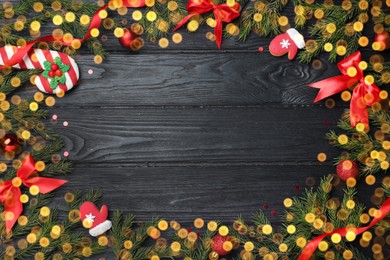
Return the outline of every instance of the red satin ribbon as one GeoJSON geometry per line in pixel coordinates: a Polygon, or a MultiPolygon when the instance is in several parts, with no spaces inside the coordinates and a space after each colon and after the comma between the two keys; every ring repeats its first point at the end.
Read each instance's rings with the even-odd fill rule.
{"type": "MultiPolygon", "coordinates": [[[[63,39],[59,39],[52,36],[45,36],[40,38],[39,38],[28,43],[24,46],[18,49],[18,50],[5,65],[11,67],[19,63],[23,58],[31,49],[35,43],[40,42],[50,42],[59,41],[64,45],[70,47],[71,43],[63,41],[63,39]]],[[[75,39],[81,42],[85,41],[91,37],[91,30],[99,28],[102,21],[102,17],[100,19],[99,12],[108,8],[108,4],[106,4],[95,12],[90,23],[90,25],[86,34],[83,39],[75,39]]],[[[130,8],[142,7],[145,6],[145,0],[124,0],[122,6],[130,8]]],[[[0,69],[4,67],[5,66],[0,66],[0,69]]]]}
{"type": "Polygon", "coordinates": [[[232,8],[226,4],[215,5],[211,0],[204,0],[199,2],[199,0],[189,0],[186,6],[186,8],[189,14],[180,21],[174,29],[174,31],[178,29],[182,26],[192,17],[199,14],[204,14],[212,11],[214,15],[216,21],[216,25],[214,29],[214,33],[216,38],[216,42],[219,49],[221,47],[222,37],[222,22],[228,23],[240,16],[240,4],[236,3],[232,8]]]}
{"type": "MultiPolygon", "coordinates": [[[[298,259],[299,260],[309,260],[310,258],[316,250],[318,246],[319,243],[326,237],[332,236],[332,235],[336,233],[345,238],[346,234],[350,229],[346,228],[339,228],[330,233],[327,233],[319,236],[311,240],[306,246],[301,253],[301,254],[298,259]]],[[[386,200],[378,211],[380,211],[374,218],[368,226],[362,227],[361,227],[354,229],[355,234],[358,235],[366,231],[375,225],[388,215],[390,211],[390,197],[386,199],[386,200]]]]}
{"type": "Polygon", "coordinates": [[[333,77],[317,82],[309,84],[309,86],[320,89],[318,94],[314,102],[318,101],[333,95],[349,88],[355,86],[350,103],[350,121],[353,128],[359,122],[368,125],[369,121],[368,116],[367,106],[370,106],[379,101],[379,95],[380,89],[374,84],[369,84],[365,83],[363,70],[358,67],[361,60],[361,53],[358,51],[338,63],[338,68],[343,75],[333,77]],[[351,67],[355,68],[357,72],[355,76],[351,77],[347,75],[347,69],[351,67]]]}
{"type": "MultiPolygon", "coordinates": [[[[39,188],[39,193],[44,194],[52,191],[66,183],[68,181],[64,180],[41,177],[36,176],[37,172],[35,166],[35,162],[32,156],[30,154],[23,162],[21,167],[18,170],[15,177],[21,180],[14,179],[16,183],[20,181],[27,187],[30,187],[34,185],[39,188]]],[[[14,186],[12,180],[9,180],[4,182],[0,182],[0,203],[4,203],[4,212],[13,212],[13,219],[6,219],[6,232],[9,233],[21,214],[23,210],[22,204],[20,200],[21,191],[19,186],[14,186]]]]}

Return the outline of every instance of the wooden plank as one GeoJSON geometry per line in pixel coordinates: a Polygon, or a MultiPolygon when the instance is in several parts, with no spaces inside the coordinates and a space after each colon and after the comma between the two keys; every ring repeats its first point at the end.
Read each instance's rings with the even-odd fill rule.
{"type": "Polygon", "coordinates": [[[324,136],[328,129],[334,129],[337,121],[343,110],[339,108],[335,109],[327,109],[319,107],[283,106],[265,106],[263,107],[231,107],[175,108],[170,107],[162,108],[87,108],[56,108],[54,112],[58,115],[60,122],[54,126],[57,133],[64,137],[66,144],[66,148],[70,153],[70,159],[77,162],[105,162],[126,163],[131,162],[143,164],[158,162],[177,162],[190,163],[199,162],[216,163],[236,163],[240,162],[296,164],[302,162],[317,163],[316,158],[318,152],[329,151],[329,159],[338,155],[328,143],[324,136]],[[69,126],[63,128],[62,121],[69,121],[69,126]],[[324,120],[329,121],[329,125],[324,125],[324,120]]]}
{"type": "MultiPolygon", "coordinates": [[[[197,217],[201,217],[207,220],[218,219],[229,225],[240,213],[248,220],[254,212],[262,208],[273,223],[279,223],[284,210],[283,202],[284,198],[300,195],[305,187],[318,185],[321,176],[335,172],[334,166],[282,166],[278,165],[225,167],[221,166],[199,167],[194,166],[190,167],[165,166],[155,167],[140,167],[118,166],[111,164],[97,164],[93,165],[77,164],[72,174],[66,177],[70,182],[55,193],[55,203],[61,211],[65,209],[63,198],[64,193],[72,189],[87,191],[97,187],[104,193],[102,203],[108,204],[111,210],[119,210],[137,215],[137,220],[143,221],[149,219],[153,216],[158,215],[169,220],[175,219],[188,225],[197,217]],[[276,210],[276,215],[272,215],[272,210],[276,210]],[[269,208],[264,209],[265,203],[269,208]],[[301,190],[296,190],[298,185],[301,190]]],[[[360,200],[368,202],[372,193],[368,191],[369,187],[362,182],[359,185],[360,200]]],[[[343,187],[338,185],[335,192],[340,192],[343,187]]],[[[379,182],[376,186],[380,186],[379,182]]]]}
{"type": "MultiPolygon", "coordinates": [[[[95,65],[91,56],[78,56],[77,60],[81,69],[81,78],[78,86],[56,104],[60,106],[158,106],[168,105],[183,106],[246,106],[276,104],[312,104],[318,90],[307,86],[310,82],[314,82],[324,78],[339,74],[336,66],[331,66],[322,58],[322,68],[317,70],[307,64],[301,64],[296,61],[290,62],[285,58],[278,58],[268,55],[248,53],[231,53],[211,54],[193,53],[191,54],[161,54],[154,56],[146,54],[131,55],[117,54],[110,54],[106,62],[100,65],[95,65]],[[93,70],[93,74],[89,74],[88,70],[93,70]]],[[[32,92],[36,91],[35,87],[30,86],[28,89],[32,92]]]]}
{"type": "MultiPolygon", "coordinates": [[[[70,182],[72,188],[84,190],[88,190],[94,187],[99,188],[104,194],[103,201],[110,204],[110,208],[135,213],[141,220],[149,218],[153,215],[158,215],[171,219],[179,218],[183,221],[190,222],[196,216],[226,220],[233,220],[239,213],[243,213],[247,217],[267,203],[269,207],[268,214],[272,209],[282,212],[282,202],[284,197],[297,194],[295,185],[304,185],[305,177],[315,170],[319,171],[317,167],[275,166],[244,167],[117,167],[111,164],[98,166],[81,166],[77,165],[72,174],[66,177],[70,182]],[[281,191],[276,194],[272,191],[277,190],[281,191]]],[[[329,172],[332,167],[323,166],[323,172],[329,172]]],[[[63,196],[55,196],[61,201],[63,196]]],[[[64,190],[70,190],[66,186],[64,190]]]]}

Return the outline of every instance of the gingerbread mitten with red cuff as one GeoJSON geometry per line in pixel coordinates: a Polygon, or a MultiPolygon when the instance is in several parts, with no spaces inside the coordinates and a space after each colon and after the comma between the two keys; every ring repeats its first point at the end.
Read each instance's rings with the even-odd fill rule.
{"type": "Polygon", "coordinates": [[[111,221],[107,220],[108,214],[108,209],[106,205],[103,205],[99,211],[95,204],[91,202],[85,202],[81,205],[80,209],[80,213],[83,225],[85,228],[89,228],[89,233],[90,235],[95,237],[101,235],[107,231],[112,227],[112,225],[111,221]]]}
{"type": "Polygon", "coordinates": [[[299,49],[301,49],[305,47],[305,43],[304,38],[296,29],[292,28],[288,29],[286,33],[281,34],[275,37],[271,42],[269,48],[270,53],[274,56],[280,56],[284,55],[288,53],[288,56],[289,60],[293,60],[297,53],[299,49]]]}

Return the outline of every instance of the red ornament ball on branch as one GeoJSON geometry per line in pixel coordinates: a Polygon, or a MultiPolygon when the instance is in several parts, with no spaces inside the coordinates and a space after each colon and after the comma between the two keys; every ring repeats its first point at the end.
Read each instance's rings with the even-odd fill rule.
{"type": "Polygon", "coordinates": [[[388,31],[384,31],[381,33],[375,34],[374,39],[373,45],[372,46],[375,51],[382,51],[386,50],[390,48],[390,35],[388,31]]]}
{"type": "Polygon", "coordinates": [[[224,256],[230,253],[230,251],[225,250],[224,247],[224,243],[228,241],[228,236],[221,236],[219,233],[212,238],[211,245],[212,250],[218,254],[220,256],[224,256]]]}
{"type": "Polygon", "coordinates": [[[339,162],[337,166],[337,174],[339,178],[345,181],[349,178],[352,177],[356,179],[359,177],[359,169],[357,163],[351,160],[343,160],[339,162]]]}
{"type": "Polygon", "coordinates": [[[20,144],[17,137],[15,135],[11,134],[7,134],[1,139],[1,143],[0,144],[3,151],[4,152],[16,152],[18,149],[19,151],[20,144]]]}
{"type": "Polygon", "coordinates": [[[143,47],[144,43],[143,39],[139,36],[139,34],[135,32],[131,29],[129,28],[125,28],[124,31],[123,35],[120,39],[119,37],[119,43],[120,43],[122,47],[132,49],[130,50],[137,51],[143,47]]]}

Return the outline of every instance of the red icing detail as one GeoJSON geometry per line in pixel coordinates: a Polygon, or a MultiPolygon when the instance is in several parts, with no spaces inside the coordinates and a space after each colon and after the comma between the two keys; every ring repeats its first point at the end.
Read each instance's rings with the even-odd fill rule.
{"type": "Polygon", "coordinates": [[[52,64],[51,66],[51,70],[55,71],[59,69],[57,68],[59,68],[57,64],[52,64]]]}
{"type": "Polygon", "coordinates": [[[55,76],[60,77],[64,74],[63,73],[62,71],[57,69],[55,72],[55,76]]]}

